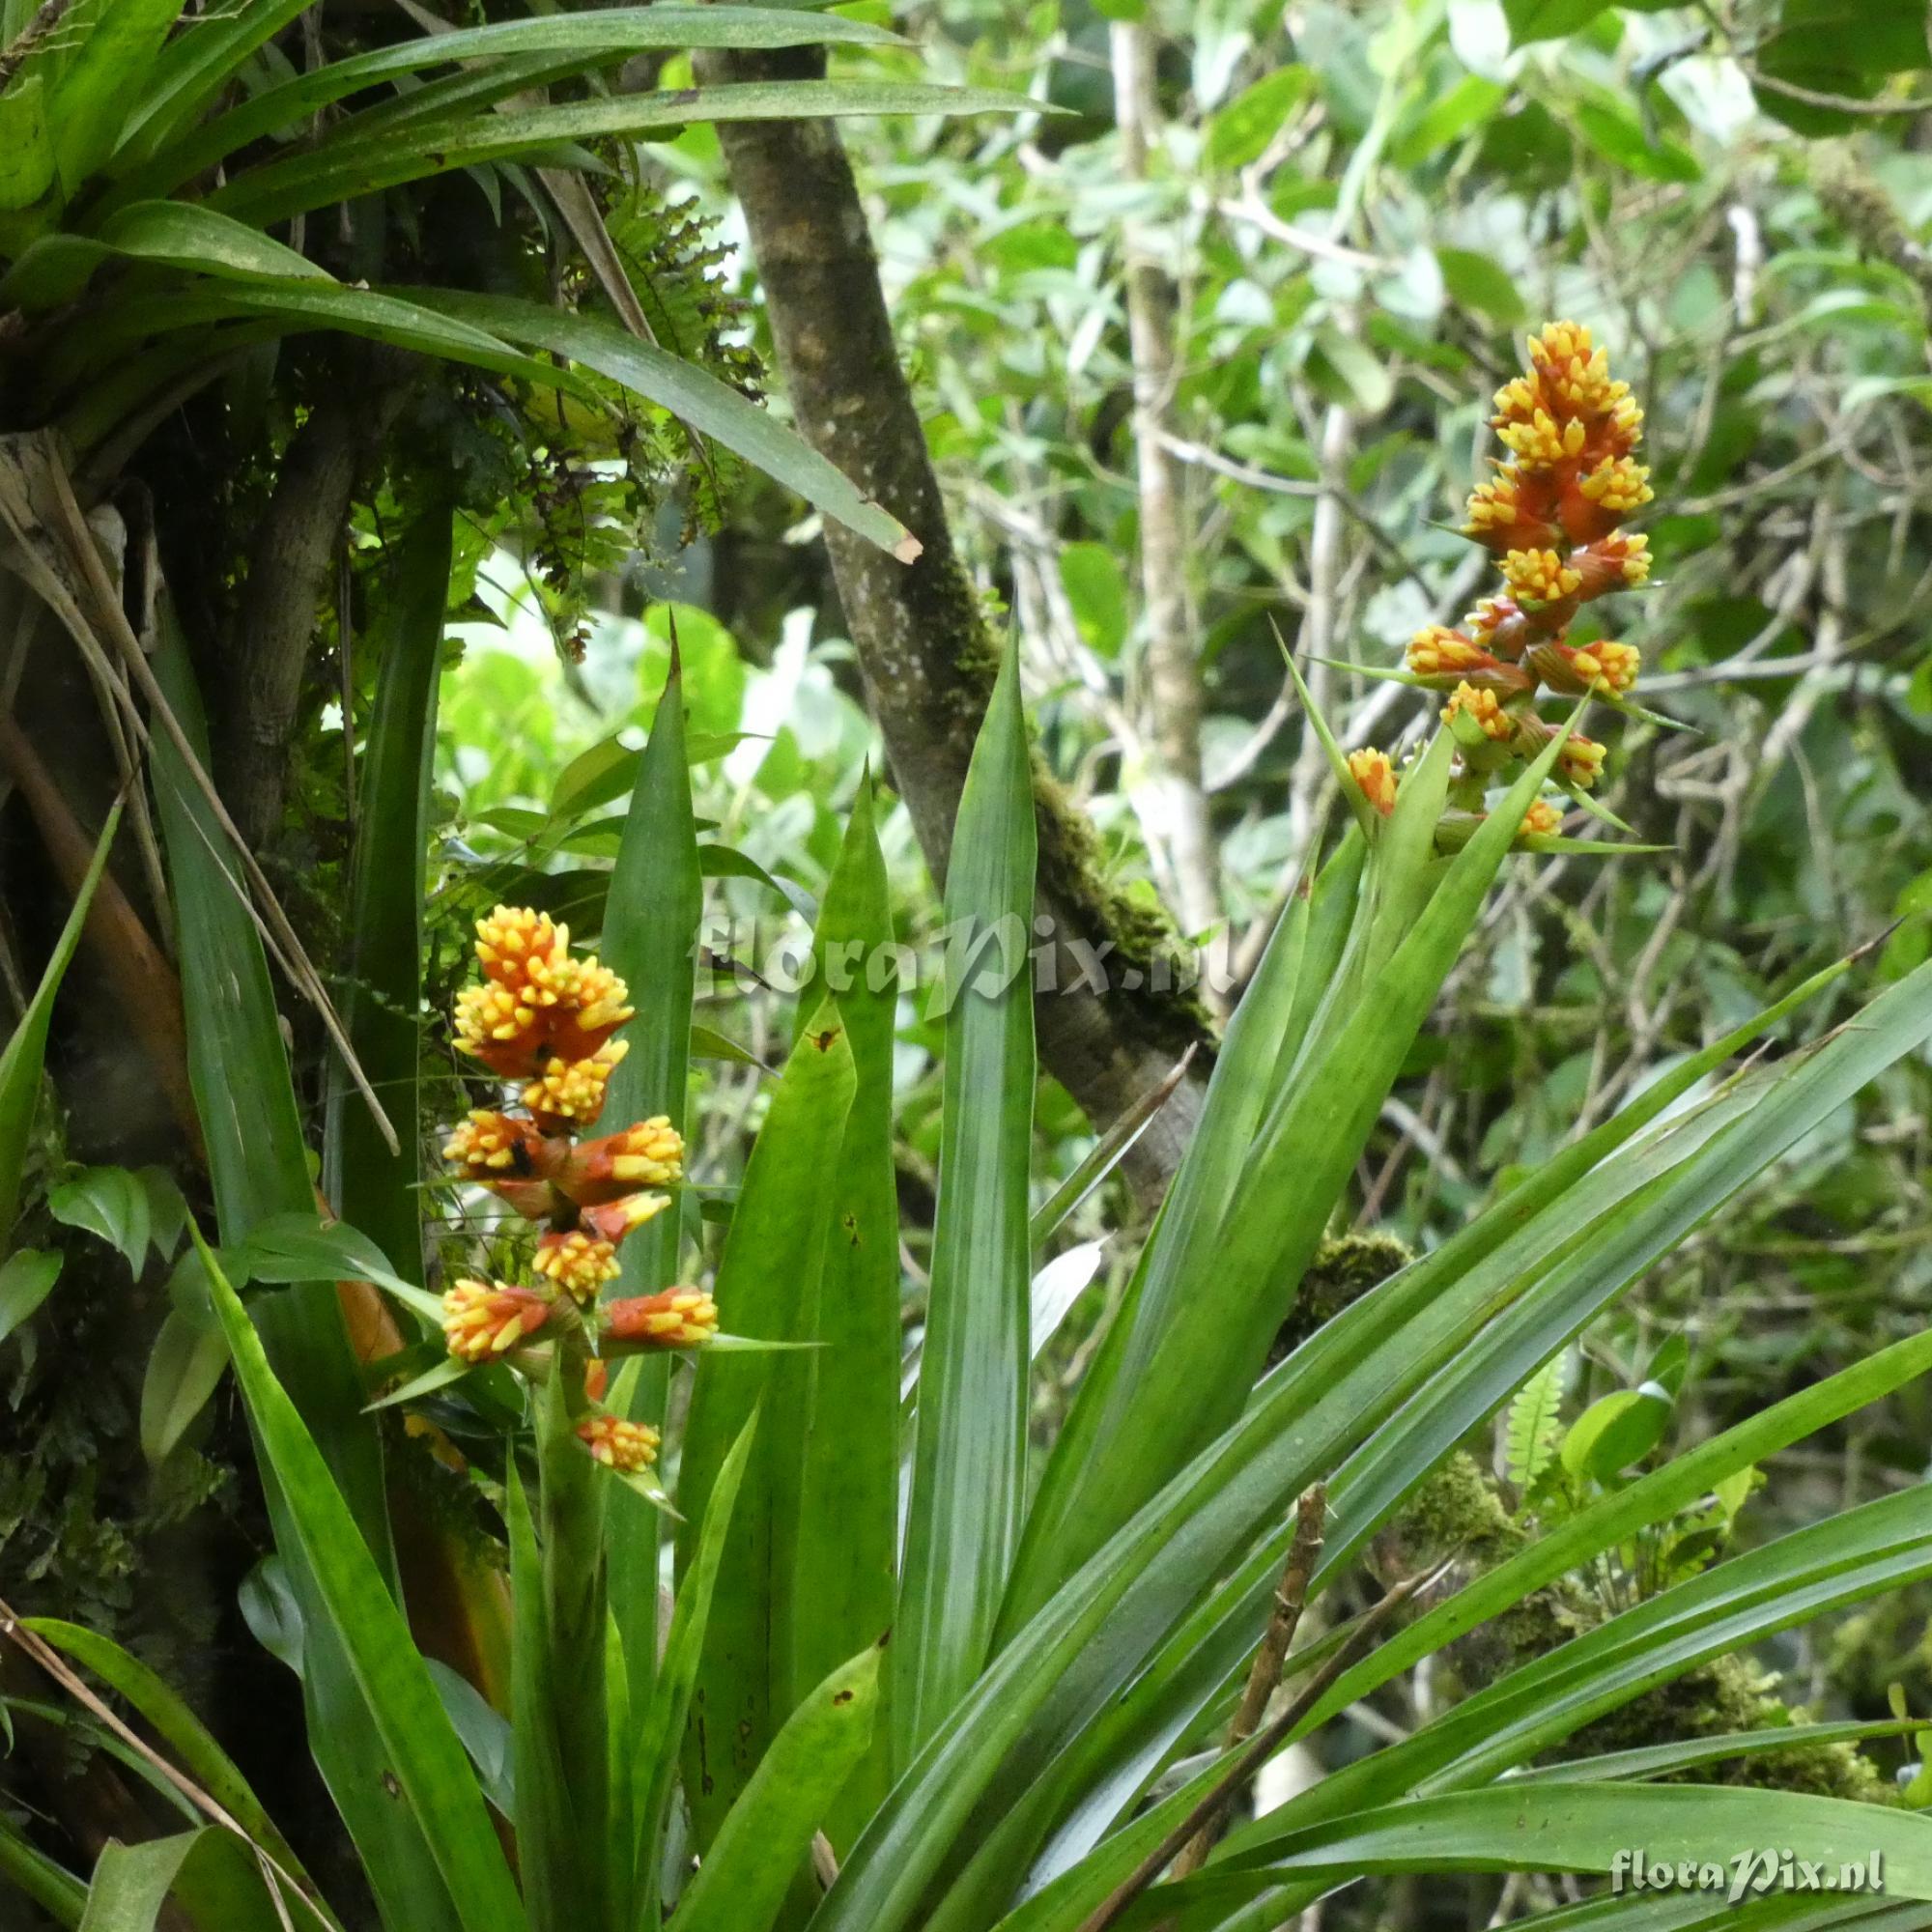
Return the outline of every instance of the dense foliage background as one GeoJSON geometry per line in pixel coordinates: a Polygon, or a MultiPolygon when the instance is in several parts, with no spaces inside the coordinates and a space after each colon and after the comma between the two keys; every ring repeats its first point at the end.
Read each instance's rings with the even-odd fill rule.
{"type": "MultiPolygon", "coordinates": [[[[1928,956],[1932,856],[1932,51],[1917,0],[1726,0],[1702,8],[1584,0],[856,2],[838,14],[905,34],[867,72],[1020,91],[1037,110],[971,121],[899,114],[845,124],[895,335],[983,631],[1013,635],[1045,764],[1094,828],[1076,862],[1116,917],[1200,983],[1152,996],[1173,1062],[1197,1037],[1199,1068],[1335,804],[1329,769],[1283,675],[1286,642],[1350,748],[1414,737],[1435,700],[1367,673],[1487,589],[1484,559],[1453,528],[1488,456],[1489,396],[1519,365],[1523,329],[1560,314],[1595,329],[1648,411],[1653,583],[1622,606],[1649,704],[1689,729],[1622,725],[1602,797],[1655,855],[1518,858],[1380,1122],[1335,1236],[1367,1233],[1420,1249],[1670,1066],[1847,950],[1880,941],[1858,983],[1896,979],[1928,956]]],[[[679,650],[708,889],[693,1168],[728,1184],[759,1125],[847,811],[882,754],[816,510],[657,410],[593,437],[563,409],[509,409],[478,371],[398,380],[389,349],[300,336],[164,418],[134,464],[221,714],[222,655],[281,475],[345,387],[388,383],[397,394],[346,493],[260,857],[310,951],[339,989],[356,766],[377,690],[391,533],[445,486],[460,504],[435,752],[428,1004],[440,1011],[466,969],[470,920],[499,899],[546,905],[593,941],[636,756],[679,650]]],[[[154,1380],[184,1198],[200,1199],[192,1150],[137,1053],[111,974],[83,952],[56,1031],[28,1179],[28,1232],[68,1254],[60,1290],[0,1343],[0,1598],[105,1627],[213,1705],[242,1762],[321,1811],[305,1772],[282,1765],[291,1692],[256,1638],[274,1627],[259,1486],[233,1399],[154,1380]],[[107,1168],[141,1176],[143,1206],[99,1202],[107,1168]],[[145,1456],[178,1394],[186,1411],[167,1455],[145,1456]]],[[[1626,1470],[1687,1446],[1924,1322],[1932,1303],[1932,1078],[1921,1057],[1891,1069],[1592,1327],[1536,1391],[1565,1425],[1613,1391],[1652,1391],[1626,1470]]],[[[668,339],[784,417],[779,350],[716,128],[610,145],[605,214],[668,339]]],[[[1925,1476],[1932,1411],[1920,1387],[1777,1458],[1705,1525],[1594,1566],[1575,1589],[1598,1615],[1711,1556],[1925,1476]]],[[[1791,1635],[1739,1678],[1696,1684],[1676,1722],[1727,1729],[1765,1696],[1819,1714],[1886,1717],[1891,1686],[1932,1709],[1923,1589],[1791,1635]]],[[[390,206],[390,276],[488,258],[504,287],[586,286],[508,170],[445,176],[390,206]]],[[[1080,1297],[1040,1362],[1034,1425],[1044,1441],[1128,1272],[1149,1198],[1126,1167],[1057,1236],[1080,1297]]],[[[1589,1487],[1513,1443],[1503,1416],[1404,1534],[1426,1549],[1557,1520],[1589,1487]]],[[[0,825],[0,954],[10,1009],[23,1009],[68,903],[25,769],[12,756],[0,825]]],[[[936,1024],[904,1000],[895,1061],[908,1340],[920,1329],[940,1118],[936,1024]]],[[[17,706],[41,758],[91,832],[117,782],[78,671],[42,653],[17,706]]],[[[137,1801],[56,1736],[28,1731],[18,1816],[60,1789],[62,1830],[97,1846],[137,1801]]],[[[895,805],[879,821],[900,939],[930,950],[943,915],[911,815],[895,805]]],[[[1042,1199],[1109,1126],[1051,1078],[1038,1096],[1035,1178],[1042,1199]]],[[[1336,1752],[1420,1722],[1445,1689],[1413,1674],[1326,1734],[1336,1752]]],[[[415,1130],[428,1146],[465,1104],[460,1069],[435,1034],[415,1130]]],[[[319,1120],[328,1078],[313,1013],[289,1004],[297,1089],[319,1120]]],[[[431,1456],[402,1457],[429,1516],[469,1533],[465,1499],[431,1456]]],[[[1400,1882],[1330,1924],[1447,1924],[1400,1882]]],[[[1884,1741],[1815,1788],[1889,1785],[1917,1747],[1884,1741]]],[[[384,35],[332,4],[305,17],[348,47],[384,35]]],[[[1338,1300],[1388,1266],[1355,1249],[1332,1258],[1338,1300]]],[[[1509,1916],[1534,1893],[1472,1882],[1470,1909],[1509,1916]]],[[[1395,1535],[1373,1559],[1393,1575],[1414,1551],[1395,1535]]],[[[467,1232],[453,1189],[431,1209],[467,1232]]]]}
{"type": "MultiPolygon", "coordinates": [[[[1516,367],[1524,325],[1574,314],[1610,346],[1649,411],[1654,584],[1623,607],[1656,705],[1695,731],[1625,730],[1606,802],[1668,853],[1654,861],[1526,865],[1493,911],[1361,1179],[1362,1222],[1414,1243],[1451,1228],[1483,1192],[1808,970],[1907,918],[1881,958],[1894,976],[1925,955],[1915,913],[1932,897],[1932,687],[1923,515],[1932,162],[1918,117],[1838,114],[1750,84],[1754,62],[1815,91],[1902,94],[1926,51],[1909,8],[1642,12],[1458,1],[1414,7],[937,8],[918,19],[923,57],[964,80],[1023,87],[1071,115],[968,129],[883,123],[851,129],[896,325],[962,547],[994,622],[1013,624],[1053,768],[1094,817],[1107,876],[1149,903],[1203,905],[1238,976],[1296,873],[1330,781],[1284,689],[1278,645],[1386,667],[1419,625],[1452,621],[1485,588],[1482,558],[1449,528],[1486,461],[1489,392],[1516,367]],[[1140,555],[1126,287],[1130,229],[1174,281],[1173,359],[1161,411],[1185,531],[1184,635],[1210,841],[1203,878],[1178,879],[1170,712],[1155,695],[1140,555]],[[1126,179],[1114,114],[1113,23],[1133,16],[1150,41],[1157,96],[1144,180],[1126,179]]],[[[467,838],[491,809],[547,807],[569,761],[652,712],[674,599],[701,730],[753,733],[699,774],[718,832],[774,873],[816,891],[870,743],[811,527],[775,500],[740,502],[719,535],[630,565],[592,618],[582,670],[554,670],[545,585],[501,554],[482,594],[508,629],[464,627],[465,659],[448,673],[440,765],[467,838]]],[[[1693,1351],[1678,1427],[1691,1435],[1881,1335],[1917,1327],[1928,1290],[1924,1094],[1908,1077],[1706,1235],[1586,1350],[1592,1390],[1623,1385],[1672,1334],[1693,1351]]],[[[1357,745],[1419,728],[1423,696],[1340,669],[1310,674],[1357,745]]],[[[1923,1415],[1899,1416],[1897,1431],[1805,1477],[1853,1489],[1919,1475],[1923,1415]]],[[[745,957],[782,978],[783,901],[750,882],[715,881],[712,907],[747,922],[745,957]]],[[[715,140],[694,133],[667,159],[682,192],[733,226],[715,140]]],[[[886,820],[902,932],[932,926],[934,900],[903,817],[886,820]]],[[[1065,1105],[1042,1105],[1045,1167],[1067,1166],[1090,1128],[1065,1105]]],[[[755,995],[718,1022],[754,1044],[782,1002],[755,995]]],[[[728,266],[756,331],[755,276],[740,257],[728,266]]],[[[914,1107],[902,1156],[911,1185],[923,1153],[914,1107]]],[[[915,1094],[930,1067],[908,1045],[900,1076],[915,1094]]]]}

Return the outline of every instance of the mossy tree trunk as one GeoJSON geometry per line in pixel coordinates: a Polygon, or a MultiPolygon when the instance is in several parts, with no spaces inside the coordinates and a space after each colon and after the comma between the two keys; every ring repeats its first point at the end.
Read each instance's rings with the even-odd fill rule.
{"type": "MultiPolygon", "coordinates": [[[[718,129],[756,254],[781,372],[799,429],[816,448],[916,533],[923,551],[909,566],[832,525],[826,534],[839,597],[896,783],[934,875],[943,880],[955,810],[997,658],[972,585],[952,545],[940,488],[892,332],[867,220],[841,136],[831,122],[722,124],[718,129]]],[[[1208,1038],[1201,1009],[1177,981],[1176,961],[1185,951],[1164,923],[1128,905],[1099,875],[1093,828],[1041,775],[1037,931],[1052,950],[1036,998],[1040,1057],[1097,1125],[1105,1125],[1158,1083],[1188,1046],[1208,1038]]],[[[1182,1085],[1135,1148],[1129,1168],[1144,1195],[1156,1195],[1178,1162],[1199,1111],[1199,1083],[1182,1085]]],[[[712,83],[821,76],[822,52],[800,50],[779,54],[706,53],[696,57],[700,79],[712,83]]]]}

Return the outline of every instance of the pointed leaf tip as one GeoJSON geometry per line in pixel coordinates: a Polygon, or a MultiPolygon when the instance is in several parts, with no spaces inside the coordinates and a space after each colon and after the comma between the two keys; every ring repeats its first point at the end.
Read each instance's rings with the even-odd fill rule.
{"type": "Polygon", "coordinates": [[[897,560],[909,565],[917,561],[923,554],[923,546],[921,540],[908,531],[894,547],[893,554],[897,560]]]}

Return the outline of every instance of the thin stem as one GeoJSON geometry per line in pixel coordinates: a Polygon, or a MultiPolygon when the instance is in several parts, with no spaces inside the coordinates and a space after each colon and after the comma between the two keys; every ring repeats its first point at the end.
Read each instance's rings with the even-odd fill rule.
{"type": "MultiPolygon", "coordinates": [[[[1252,1739],[1281,1680],[1282,1669],[1304,1610],[1310,1579],[1323,1544],[1327,1502],[1325,1484],[1317,1482],[1299,1499],[1295,1534],[1268,1621],[1225,1740],[1230,1749],[1252,1739]]],[[[1234,1793],[1231,1789],[1174,1861],[1173,1878],[1183,1878],[1201,1868],[1225,1827],[1234,1793]]]]}
{"type": "Polygon", "coordinates": [[[1435,1568],[1397,1583],[1362,1618],[1278,1716],[1233,1754],[1232,1760],[1205,1795],[1084,1922],[1078,1932],[1108,1932],[1136,1897],[1148,1889],[1187,1842],[1287,1740],[1317,1706],[1329,1688],[1369,1652],[1393,1617],[1411,1600],[1436,1583],[1457,1559],[1454,1553],[1435,1568]]]}

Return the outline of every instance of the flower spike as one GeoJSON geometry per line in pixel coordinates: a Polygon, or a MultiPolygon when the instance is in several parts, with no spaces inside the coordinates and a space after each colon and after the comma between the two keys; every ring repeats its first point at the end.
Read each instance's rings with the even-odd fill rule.
{"type": "MultiPolygon", "coordinates": [[[[1574,698],[1605,697],[1623,709],[1642,668],[1638,650],[1616,640],[1571,643],[1567,634],[1584,604],[1646,582],[1651,567],[1647,539],[1622,526],[1654,499],[1650,471],[1638,458],[1644,420],[1627,383],[1612,376],[1607,355],[1581,324],[1556,320],[1528,338],[1526,369],[1496,390],[1492,425],[1507,456],[1470,493],[1463,533],[1491,552],[1504,580],[1503,593],[1484,598],[1456,628],[1434,624],[1413,635],[1406,652],[1408,680],[1448,694],[1442,716],[1454,734],[1458,756],[1437,838],[1444,850],[1461,849],[1484,819],[1486,787],[1515,760],[1538,756],[1557,732],[1535,709],[1540,693],[1574,698]]],[[[1600,781],[1606,751],[1602,743],[1573,734],[1557,755],[1553,777],[1577,798],[1600,781]]],[[[1551,839],[1559,835],[1563,811],[1548,800],[1536,800],[1522,818],[1519,840],[1551,839]]],[[[1360,753],[1350,768],[1363,796],[1378,802],[1382,773],[1360,753]]]]}
{"type": "Polygon", "coordinates": [[[594,1299],[601,1285],[616,1278],[622,1270],[615,1257],[615,1242],[585,1234],[582,1229],[563,1233],[552,1232],[541,1237],[532,1264],[533,1269],[569,1294],[580,1306],[594,1299]]]}
{"type": "Polygon", "coordinates": [[[442,1152],[464,1180],[489,1188],[541,1227],[531,1261],[532,1286],[463,1279],[441,1297],[443,1330],[450,1354],[469,1364],[502,1359],[554,1321],[552,1374],[582,1392],[572,1400],[579,1434],[595,1459],[624,1475],[636,1475],[655,1461],[656,1433],[597,1408],[609,1376],[593,1349],[596,1336],[637,1349],[696,1347],[716,1332],[717,1311],[708,1293],[682,1288],[614,1305],[610,1319],[589,1316],[605,1287],[618,1278],[620,1241],[671,1206],[667,1188],[683,1179],[684,1143],[663,1114],[586,1143],[575,1137],[597,1121],[627,1046],[612,1036],[633,1015],[624,982],[592,956],[572,954],[567,927],[533,909],[499,906],[476,924],[476,956],[482,977],[457,994],[454,1016],[459,1044],[505,1081],[515,1081],[523,1113],[476,1108],[449,1133],[442,1152]]]}
{"type": "Polygon", "coordinates": [[[479,1363],[495,1359],[526,1341],[545,1325],[551,1312],[550,1304],[531,1291],[500,1283],[494,1285],[463,1278],[444,1293],[442,1324],[449,1353],[464,1361],[479,1363]]]}
{"type": "Polygon", "coordinates": [[[1348,754],[1348,769],[1362,794],[1377,812],[1385,817],[1393,813],[1397,796],[1398,782],[1392,763],[1386,753],[1374,748],[1365,748],[1348,754]]]}
{"type": "Polygon", "coordinates": [[[660,1443],[659,1433],[649,1425],[630,1421],[600,1410],[578,1424],[576,1432],[594,1459],[621,1474],[639,1474],[655,1463],[660,1443]]]}
{"type": "Polygon", "coordinates": [[[607,1307],[605,1336],[609,1343],[652,1349],[680,1349],[699,1346],[710,1340],[717,1330],[718,1311],[710,1294],[691,1288],[676,1288],[651,1295],[611,1301],[607,1307]]]}

